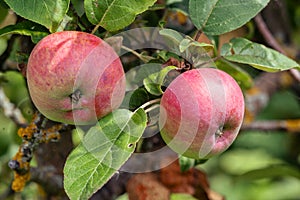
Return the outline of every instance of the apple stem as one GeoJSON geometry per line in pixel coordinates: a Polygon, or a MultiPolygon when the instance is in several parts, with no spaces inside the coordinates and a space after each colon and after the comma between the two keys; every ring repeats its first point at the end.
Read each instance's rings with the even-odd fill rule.
{"type": "Polygon", "coordinates": [[[145,108],[145,113],[148,113],[155,109],[159,107],[161,105],[156,104],[152,106],[146,109],[145,108]]]}
{"type": "Polygon", "coordinates": [[[77,89],[78,90],[76,90],[70,95],[69,96],[71,100],[71,102],[77,104],[82,96],[81,91],[77,89]]]}
{"type": "Polygon", "coordinates": [[[145,103],[138,108],[140,108],[144,109],[149,106],[160,102],[161,98],[157,98],[159,99],[154,99],[149,101],[145,103]]]}

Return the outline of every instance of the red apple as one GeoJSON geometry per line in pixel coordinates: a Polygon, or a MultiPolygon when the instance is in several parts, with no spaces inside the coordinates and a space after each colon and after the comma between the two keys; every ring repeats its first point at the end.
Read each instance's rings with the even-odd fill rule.
{"type": "Polygon", "coordinates": [[[76,124],[81,125],[94,123],[100,118],[111,112],[119,106],[124,98],[125,90],[125,78],[122,64],[118,56],[111,47],[100,38],[88,33],[73,31],[64,31],[51,34],[42,39],[34,48],[30,55],[27,67],[27,79],[30,95],[34,104],[39,111],[49,119],[69,124],[76,124]]]}
{"type": "Polygon", "coordinates": [[[242,124],[244,113],[244,98],[241,89],[234,79],[229,75],[221,70],[210,68],[201,68],[188,71],[183,73],[174,79],[167,88],[162,97],[161,102],[161,108],[159,122],[162,137],[171,149],[184,156],[197,159],[202,158],[208,158],[224,151],[232,144],[236,137],[242,124]]]}

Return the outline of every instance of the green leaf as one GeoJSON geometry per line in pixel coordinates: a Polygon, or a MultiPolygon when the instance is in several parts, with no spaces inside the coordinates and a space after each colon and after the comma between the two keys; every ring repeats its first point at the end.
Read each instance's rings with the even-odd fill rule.
{"type": "Polygon", "coordinates": [[[99,25],[109,31],[115,31],[124,28],[134,21],[135,17],[139,14],[145,11],[157,1],[155,0],[105,0],[107,1],[99,0],[85,0],[84,5],[87,17],[90,22],[95,25],[99,25]]]}
{"type": "Polygon", "coordinates": [[[18,34],[22,35],[31,36],[31,38],[34,43],[36,43],[44,37],[48,35],[49,33],[46,28],[40,25],[30,21],[24,21],[14,25],[10,25],[0,29],[0,37],[9,34],[18,34]]]}
{"type": "Polygon", "coordinates": [[[159,31],[159,34],[166,37],[167,38],[173,42],[171,43],[177,44],[175,45],[179,45],[182,40],[184,39],[183,35],[176,31],[171,29],[163,29],[159,31]]]}
{"type": "Polygon", "coordinates": [[[148,92],[151,94],[158,96],[162,95],[163,93],[161,86],[163,86],[163,85],[165,78],[170,71],[175,69],[178,67],[172,66],[168,66],[157,72],[150,75],[146,78],[144,80],[144,85],[148,92]]]}
{"type": "Polygon", "coordinates": [[[2,55],[5,51],[7,47],[7,39],[2,37],[2,39],[0,36],[0,55],[2,55]]]}
{"type": "Polygon", "coordinates": [[[122,103],[121,107],[123,108],[123,107],[131,110],[134,109],[135,109],[140,106],[144,103],[150,100],[150,99],[149,95],[145,89],[146,88],[138,88],[138,89],[131,91],[127,92],[122,103]]]}
{"type": "Polygon", "coordinates": [[[135,149],[136,144],[142,135],[146,127],[147,117],[143,109],[140,109],[135,112],[123,109],[119,109],[101,119],[97,125],[91,128],[83,139],[83,140],[73,151],[69,156],[64,167],[64,188],[70,199],[87,199],[107,182],[121,167],[128,159],[135,149]]]}
{"type": "Polygon", "coordinates": [[[3,7],[3,5],[2,7],[0,3],[0,24],[3,22],[6,17],[8,13],[8,9],[3,7]]]}
{"type": "Polygon", "coordinates": [[[84,1],[80,0],[71,0],[72,5],[73,5],[75,10],[79,17],[82,17],[83,16],[85,12],[84,7],[84,1]]]}
{"type": "Polygon", "coordinates": [[[269,0],[243,0],[245,1],[237,0],[209,0],[211,1],[203,0],[190,0],[189,5],[189,13],[192,21],[196,27],[204,32],[208,35],[219,35],[236,29],[240,27],[246,23],[252,18],[256,15],[268,4],[269,0]]]}
{"type": "Polygon", "coordinates": [[[193,52],[203,52],[203,50],[208,51],[213,50],[214,46],[210,44],[205,43],[201,43],[197,41],[196,41],[191,38],[187,36],[187,37],[182,40],[179,45],[179,49],[181,53],[189,49],[193,52]],[[199,49],[201,50],[196,50],[199,49]]]}
{"type": "Polygon", "coordinates": [[[285,176],[289,176],[294,177],[300,180],[300,173],[299,169],[296,168],[289,165],[285,165],[284,164],[280,165],[273,165],[263,168],[250,171],[238,176],[237,180],[251,180],[267,178],[280,177],[285,176]]]}
{"type": "Polygon", "coordinates": [[[253,81],[252,78],[249,74],[249,73],[245,71],[239,66],[235,63],[230,62],[225,60],[226,59],[221,59],[215,62],[215,63],[218,69],[220,69],[224,71],[233,77],[241,87],[243,89],[251,89],[249,88],[253,85],[253,81]]]}
{"type": "Polygon", "coordinates": [[[42,0],[38,1],[18,0],[5,0],[5,1],[13,11],[17,13],[19,15],[27,19],[40,24],[46,27],[51,31],[49,32],[54,32],[56,31],[68,10],[69,6],[70,0],[42,0]]]}
{"type": "Polygon", "coordinates": [[[299,68],[299,64],[293,60],[278,52],[272,49],[268,48],[263,45],[255,43],[243,38],[233,38],[230,42],[223,45],[221,49],[221,55],[227,60],[244,64],[248,64],[258,69],[270,72],[273,72],[287,70],[293,68],[299,68]]]}

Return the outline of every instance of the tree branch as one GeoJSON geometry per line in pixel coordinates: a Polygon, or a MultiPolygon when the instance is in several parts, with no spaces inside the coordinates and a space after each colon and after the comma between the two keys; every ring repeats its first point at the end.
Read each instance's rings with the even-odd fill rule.
{"type": "Polygon", "coordinates": [[[3,108],[5,116],[11,119],[19,126],[24,126],[26,123],[26,121],[21,112],[18,108],[16,108],[14,104],[12,104],[8,98],[6,96],[4,92],[3,88],[0,88],[0,106],[3,108]]]}
{"type": "MultiPolygon", "coordinates": [[[[281,46],[274,37],[268,28],[261,15],[259,13],[254,19],[259,30],[267,43],[273,48],[281,53],[286,55],[286,53],[281,46]]],[[[289,69],[290,72],[299,83],[300,81],[300,73],[299,71],[294,69],[289,69]]]]}

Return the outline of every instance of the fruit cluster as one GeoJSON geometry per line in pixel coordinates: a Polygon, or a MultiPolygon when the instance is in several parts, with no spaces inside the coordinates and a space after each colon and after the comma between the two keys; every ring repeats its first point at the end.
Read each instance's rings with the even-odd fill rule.
{"type": "MultiPolygon", "coordinates": [[[[65,31],[51,34],[40,41],[33,50],[30,56],[27,68],[27,80],[31,97],[38,110],[49,119],[69,124],[81,125],[94,123],[100,118],[118,108],[123,100],[125,92],[125,78],[123,69],[120,59],[111,47],[98,37],[87,33],[72,31],[65,31]]],[[[173,80],[162,96],[161,101],[159,123],[163,139],[174,151],[185,156],[195,158],[206,158],[218,154],[228,148],[236,137],[241,126],[244,114],[244,99],[241,89],[234,79],[223,71],[212,68],[200,68],[186,71],[173,80]]]]}

